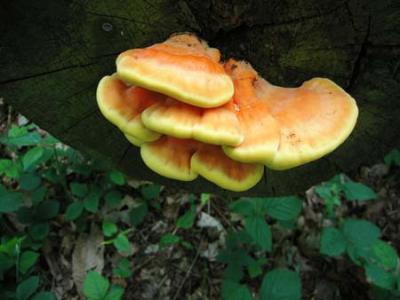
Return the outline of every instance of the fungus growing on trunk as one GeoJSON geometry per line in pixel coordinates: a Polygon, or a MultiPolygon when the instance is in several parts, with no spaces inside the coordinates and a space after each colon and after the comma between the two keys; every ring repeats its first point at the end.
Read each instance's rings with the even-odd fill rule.
{"type": "Polygon", "coordinates": [[[144,109],[154,104],[162,101],[166,98],[164,95],[138,87],[132,86],[128,86],[114,74],[115,75],[103,77],[99,83],[97,90],[97,102],[100,109],[105,118],[118,127],[127,135],[131,138],[131,140],[135,139],[138,144],[141,141],[153,141],[159,138],[160,134],[153,131],[145,127],[142,122],[140,115],[144,109]]]}
{"type": "Polygon", "coordinates": [[[233,102],[231,101],[219,107],[213,108],[201,108],[186,104],[170,98],[166,101],[155,104],[143,111],[142,116],[142,121],[146,127],[157,132],[179,138],[193,139],[211,144],[237,146],[243,141],[243,135],[241,131],[239,121],[236,115],[233,102]]]}
{"type": "Polygon", "coordinates": [[[355,100],[342,89],[330,80],[322,78],[315,78],[303,83],[299,88],[285,88],[274,86],[258,76],[257,72],[247,63],[230,60],[226,65],[226,69],[232,76],[235,86],[234,102],[238,105],[238,117],[244,136],[244,140],[242,144],[236,147],[224,146],[224,152],[233,159],[244,162],[261,163],[272,169],[282,170],[298,166],[317,159],[336,149],[350,134],[355,126],[358,114],[358,110],[355,100]]]}
{"type": "Polygon", "coordinates": [[[218,50],[213,48],[209,48],[207,44],[192,34],[179,34],[171,37],[162,43],[156,44],[146,48],[127,50],[119,55],[116,62],[118,75],[123,79],[133,84],[155,91],[162,93],[183,102],[200,107],[217,107],[229,101],[234,93],[232,80],[225,72],[223,66],[219,63],[220,55],[218,50]]]}
{"type": "Polygon", "coordinates": [[[250,164],[237,162],[227,157],[219,146],[211,145],[188,139],[180,139],[164,136],[157,141],[146,143],[141,146],[141,155],[143,160],[148,167],[160,175],[170,178],[186,181],[190,181],[195,179],[199,175],[223,188],[234,191],[244,191],[254,186],[262,178],[264,171],[264,167],[259,164],[250,164]]]}

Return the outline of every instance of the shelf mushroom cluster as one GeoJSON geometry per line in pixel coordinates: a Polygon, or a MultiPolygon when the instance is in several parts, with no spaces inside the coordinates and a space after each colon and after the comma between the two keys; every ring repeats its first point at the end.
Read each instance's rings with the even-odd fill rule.
{"type": "Polygon", "coordinates": [[[305,82],[299,88],[285,88],[272,85],[258,75],[251,65],[243,61],[229,60],[225,63],[221,62],[220,52],[192,34],[179,34],[171,37],[164,42],[145,48],[128,50],[119,55],[116,62],[117,72],[101,79],[97,89],[97,103],[104,117],[119,128],[131,143],[141,148],[141,157],[149,168],[166,177],[184,181],[194,180],[199,175],[228,190],[243,191],[252,187],[262,178],[265,166],[271,169],[283,170],[295,167],[317,159],[334,150],[349,136],[357,120],[358,110],[355,100],[332,81],[322,78],[315,78],[305,82]]]}

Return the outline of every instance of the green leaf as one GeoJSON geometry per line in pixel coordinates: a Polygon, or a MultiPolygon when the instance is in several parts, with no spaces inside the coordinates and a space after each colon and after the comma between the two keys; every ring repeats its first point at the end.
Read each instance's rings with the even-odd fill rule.
{"type": "Polygon", "coordinates": [[[261,258],[256,261],[248,266],[248,272],[251,278],[254,278],[262,274],[262,266],[267,262],[266,258],[261,258]]]}
{"type": "Polygon", "coordinates": [[[2,138],[1,137],[0,142],[5,144],[7,145],[11,145],[19,147],[26,146],[32,146],[36,145],[40,142],[41,138],[40,134],[36,132],[30,132],[25,134],[17,136],[10,136],[6,139],[2,138]]]}
{"type": "Polygon", "coordinates": [[[19,164],[9,159],[0,159],[0,175],[4,174],[7,177],[15,179],[19,177],[20,169],[19,164]]]}
{"type": "Polygon", "coordinates": [[[20,178],[20,180],[19,185],[22,190],[28,191],[32,191],[38,188],[41,184],[41,177],[38,175],[34,173],[23,173],[20,178]]]}
{"type": "Polygon", "coordinates": [[[37,290],[39,286],[39,277],[37,276],[32,276],[27,279],[23,281],[17,286],[16,293],[16,299],[19,300],[28,300],[37,290]]]}
{"type": "Polygon", "coordinates": [[[95,271],[90,271],[87,275],[84,282],[83,287],[83,291],[84,295],[89,299],[87,300],[104,300],[107,294],[110,285],[108,280],[102,276],[102,275],[95,271]]]}
{"type": "Polygon", "coordinates": [[[238,283],[230,280],[224,280],[222,286],[222,296],[224,300],[252,300],[253,298],[249,289],[247,285],[241,284],[238,283]]]}
{"type": "Polygon", "coordinates": [[[314,190],[318,196],[325,200],[326,200],[333,196],[333,192],[332,185],[326,184],[321,184],[323,185],[316,186],[314,189],[314,190]]]}
{"type": "Polygon", "coordinates": [[[202,206],[206,205],[210,200],[210,194],[208,193],[201,193],[200,198],[200,202],[202,206]]]}
{"type": "Polygon", "coordinates": [[[48,190],[45,186],[44,186],[39,187],[39,188],[32,192],[31,196],[32,204],[36,205],[44,200],[47,194],[48,190]]]}
{"type": "Polygon", "coordinates": [[[119,277],[123,278],[127,278],[131,277],[133,273],[132,270],[131,264],[129,260],[125,258],[118,260],[118,262],[116,268],[113,269],[113,275],[119,277]]]}
{"type": "Polygon", "coordinates": [[[386,164],[390,166],[394,165],[396,166],[400,166],[400,150],[398,149],[394,149],[388,153],[384,158],[385,165],[386,164]]]}
{"type": "Polygon", "coordinates": [[[24,251],[20,257],[19,262],[19,271],[23,274],[25,274],[36,262],[39,256],[40,255],[36,252],[30,251],[24,251]]]}
{"type": "Polygon", "coordinates": [[[32,225],[28,227],[28,232],[32,239],[38,241],[42,240],[48,235],[49,231],[49,224],[46,222],[42,222],[40,223],[32,224],[32,225]]]}
{"type": "Polygon", "coordinates": [[[122,297],[124,293],[124,289],[121,287],[116,285],[112,285],[110,290],[107,294],[104,300],[120,300],[122,297]]]}
{"type": "Polygon", "coordinates": [[[365,268],[366,276],[367,276],[367,280],[377,286],[386,289],[392,289],[394,285],[395,282],[395,278],[391,273],[387,272],[382,268],[378,266],[372,264],[368,264],[365,268]]]}
{"type": "Polygon", "coordinates": [[[119,191],[115,190],[111,190],[113,191],[109,191],[105,196],[105,204],[110,207],[114,208],[118,207],[121,202],[123,198],[122,194],[119,191]]]}
{"type": "Polygon", "coordinates": [[[51,292],[41,292],[37,294],[31,299],[34,300],[56,300],[56,299],[55,295],[51,292]]]}
{"type": "Polygon", "coordinates": [[[52,200],[47,200],[42,202],[37,206],[35,216],[38,220],[48,220],[53,218],[57,216],[59,212],[60,208],[60,206],[59,202],[52,200]]]}
{"type": "Polygon", "coordinates": [[[109,173],[109,177],[112,183],[116,184],[121,186],[125,184],[125,178],[124,174],[116,170],[114,170],[109,173]]]}
{"type": "Polygon", "coordinates": [[[104,236],[109,237],[113,236],[118,230],[118,228],[116,224],[108,221],[103,221],[102,225],[102,229],[104,236]]]}
{"type": "Polygon", "coordinates": [[[176,244],[180,242],[181,240],[181,238],[179,236],[169,233],[162,236],[160,242],[159,241],[160,247],[168,247],[176,244]]]}
{"type": "Polygon", "coordinates": [[[82,214],[83,210],[83,202],[79,201],[77,201],[68,205],[67,209],[65,213],[65,219],[68,221],[73,221],[77,219],[82,214]]]}
{"type": "Polygon", "coordinates": [[[88,186],[89,185],[76,182],[72,182],[70,185],[70,189],[72,194],[77,197],[79,198],[83,198],[88,192],[88,186]]]}
{"type": "MultiPolygon", "coordinates": [[[[22,194],[18,192],[13,192],[5,190],[0,190],[0,213],[6,213],[13,212],[17,211],[19,207],[21,207],[24,203],[24,199],[23,194],[22,194]]],[[[0,187],[1,189],[1,184],[0,187]]]]}
{"type": "Polygon", "coordinates": [[[255,243],[260,246],[263,251],[268,251],[268,252],[272,250],[272,235],[271,230],[269,226],[265,221],[263,218],[256,216],[258,217],[250,217],[246,218],[245,223],[245,228],[247,232],[252,238],[255,243]]]}
{"type": "Polygon", "coordinates": [[[249,217],[255,215],[256,211],[255,213],[254,205],[251,199],[252,198],[242,198],[234,202],[230,203],[229,207],[231,211],[232,211],[245,217],[249,217]]]}
{"type": "Polygon", "coordinates": [[[28,170],[35,166],[40,160],[42,156],[44,153],[44,149],[41,147],[35,147],[31,149],[22,157],[23,170],[28,170]]]}
{"type": "Polygon", "coordinates": [[[139,205],[133,208],[129,211],[129,220],[131,225],[133,226],[137,226],[141,224],[144,220],[148,212],[148,207],[147,203],[140,203],[139,205]]]}
{"type": "Polygon", "coordinates": [[[371,250],[371,254],[372,258],[375,262],[377,264],[381,266],[385,269],[396,269],[398,262],[398,258],[396,250],[390,245],[382,240],[378,240],[372,245],[371,250]]]}
{"type": "Polygon", "coordinates": [[[302,209],[302,201],[298,197],[292,196],[282,197],[267,198],[264,206],[268,215],[273,218],[280,221],[287,221],[296,219],[299,215],[302,209]]]}
{"type": "Polygon", "coordinates": [[[348,242],[352,243],[356,247],[360,247],[360,248],[372,246],[380,236],[380,229],[374,224],[365,220],[359,220],[350,218],[345,220],[341,228],[341,230],[348,242]]]}
{"type": "Polygon", "coordinates": [[[92,213],[96,213],[98,209],[101,192],[99,188],[96,186],[91,186],[89,194],[84,198],[83,202],[84,208],[88,211],[92,213]]]}
{"type": "Polygon", "coordinates": [[[121,253],[130,254],[132,251],[132,247],[126,235],[122,233],[120,233],[113,241],[113,243],[117,250],[121,253]]]}
{"type": "Polygon", "coordinates": [[[271,271],[266,274],[263,279],[260,291],[260,299],[277,300],[297,300],[301,299],[301,282],[300,277],[296,272],[290,271],[286,269],[282,269],[278,268],[271,271]]]}
{"type": "Polygon", "coordinates": [[[352,201],[356,200],[360,201],[364,201],[377,199],[377,195],[372,189],[367,186],[357,182],[351,182],[351,181],[343,184],[343,188],[344,194],[347,200],[352,201]]]}
{"type": "Polygon", "coordinates": [[[320,243],[320,253],[329,256],[338,256],[342,254],[343,254],[346,249],[346,241],[344,236],[341,231],[335,228],[331,227],[324,227],[322,231],[320,243]]]}
{"type": "Polygon", "coordinates": [[[159,197],[161,190],[162,186],[156,184],[152,184],[150,185],[142,186],[140,189],[141,195],[142,195],[144,199],[149,200],[155,199],[155,198],[159,197]]]}
{"type": "Polygon", "coordinates": [[[188,229],[192,227],[194,223],[196,215],[196,209],[195,205],[191,205],[190,209],[189,210],[185,212],[185,214],[178,218],[176,225],[179,228],[188,229]]]}

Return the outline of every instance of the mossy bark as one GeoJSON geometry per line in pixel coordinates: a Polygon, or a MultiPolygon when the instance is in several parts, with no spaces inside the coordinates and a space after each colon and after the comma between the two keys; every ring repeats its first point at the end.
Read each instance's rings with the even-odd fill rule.
{"type": "Polygon", "coordinates": [[[360,108],[359,122],[352,136],[333,153],[313,163],[287,171],[277,172],[267,170],[264,180],[245,194],[272,195],[296,193],[339,172],[351,172],[363,165],[379,161],[389,150],[400,145],[400,3],[395,0],[370,1],[366,0],[329,1],[303,0],[240,1],[204,0],[158,0],[154,1],[124,0],[89,1],[79,0],[53,0],[31,1],[17,0],[0,3],[0,96],[33,121],[66,143],[121,169],[137,179],[150,180],[195,191],[222,192],[218,188],[201,179],[188,184],[164,179],[148,170],[141,161],[137,148],[130,146],[120,133],[100,115],[95,99],[96,86],[101,76],[115,72],[114,61],[118,53],[128,48],[139,47],[164,40],[172,33],[186,31],[196,32],[213,46],[220,48],[225,56],[248,60],[267,79],[276,85],[295,86],[315,76],[332,78],[356,98],[360,108]]]}

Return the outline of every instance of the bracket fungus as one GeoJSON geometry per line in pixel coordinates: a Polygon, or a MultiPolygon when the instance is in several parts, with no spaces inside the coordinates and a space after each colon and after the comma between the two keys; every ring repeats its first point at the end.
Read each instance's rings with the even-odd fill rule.
{"type": "Polygon", "coordinates": [[[97,91],[98,105],[103,115],[112,123],[119,127],[129,142],[141,148],[141,157],[147,166],[160,175],[183,181],[191,181],[201,176],[223,188],[235,191],[247,190],[259,182],[264,173],[264,166],[277,170],[289,169],[317,159],[336,149],[349,136],[355,125],[359,111],[354,99],[329,79],[315,78],[305,82],[299,88],[285,88],[272,85],[261,77],[248,63],[231,59],[223,66],[220,62],[220,52],[191,34],[174,35],[166,41],[146,48],[127,50],[117,57],[117,74],[106,76],[100,81],[97,91]]]}
{"type": "Polygon", "coordinates": [[[157,141],[146,143],[141,146],[141,155],[143,160],[148,167],[157,173],[163,176],[184,181],[189,181],[193,180],[199,175],[216,184],[221,187],[234,191],[244,191],[254,186],[262,177],[264,173],[264,167],[259,164],[250,164],[237,162],[231,159],[223,153],[221,147],[192,140],[179,139],[167,136],[163,136],[157,141]]]}
{"type": "Polygon", "coordinates": [[[133,84],[162,93],[186,103],[201,107],[217,107],[229,101],[234,93],[233,83],[229,76],[225,73],[223,66],[219,62],[220,58],[220,54],[217,49],[208,47],[207,43],[201,40],[194,35],[190,34],[174,35],[164,42],[145,48],[128,50],[120,54],[117,59],[117,72],[121,78],[133,84]]]}
{"type": "Polygon", "coordinates": [[[140,114],[144,109],[153,104],[164,100],[166,96],[138,87],[126,85],[116,74],[110,76],[106,76],[101,79],[97,88],[97,102],[100,110],[106,119],[118,127],[128,136],[137,140],[137,142],[142,141],[153,141],[159,138],[160,134],[153,131],[145,127],[141,120],[140,114]]]}
{"type": "Polygon", "coordinates": [[[226,65],[226,69],[231,75],[235,84],[235,91],[234,100],[238,107],[238,117],[245,137],[243,143],[236,147],[224,146],[224,152],[233,159],[244,162],[263,163],[269,168],[277,170],[289,169],[317,159],[336,149],[350,134],[355,126],[358,114],[358,110],[355,100],[341,88],[327,78],[315,78],[303,83],[299,88],[284,88],[275,86],[258,76],[257,72],[248,63],[231,60],[226,65]]]}

